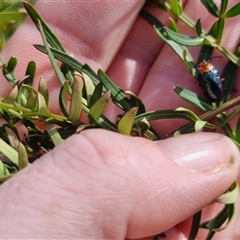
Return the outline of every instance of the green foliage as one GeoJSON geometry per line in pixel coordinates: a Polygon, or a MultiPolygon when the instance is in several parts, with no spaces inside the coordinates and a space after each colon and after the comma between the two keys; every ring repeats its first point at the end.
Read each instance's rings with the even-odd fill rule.
{"type": "MultiPolygon", "coordinates": [[[[216,20],[207,34],[202,28],[200,18],[196,23],[191,21],[184,13],[182,1],[172,1],[150,0],[149,3],[164,10],[169,14],[170,28],[168,28],[148,12],[142,11],[140,15],[147,20],[161,40],[168,44],[184,63],[192,76],[196,75],[196,64],[211,57],[214,48],[229,59],[222,74],[226,89],[221,103],[212,103],[192,92],[177,85],[174,90],[180,97],[202,111],[204,113],[199,116],[192,111],[183,108],[173,109],[161,109],[153,111],[147,111],[142,101],[131,92],[120,88],[100,69],[97,73],[88,65],[80,62],[66,52],[63,45],[32,5],[27,2],[23,3],[25,9],[41,34],[44,45],[35,45],[36,49],[47,55],[61,86],[61,90],[59,94],[59,105],[62,113],[55,114],[48,109],[49,97],[48,85],[42,77],[36,90],[33,85],[37,65],[33,61],[29,62],[23,79],[19,80],[15,73],[15,69],[18,63],[17,58],[11,57],[6,63],[0,56],[0,67],[5,78],[12,87],[12,91],[4,98],[0,97],[0,116],[5,122],[0,128],[0,181],[3,182],[47,152],[73,134],[89,128],[101,128],[127,135],[143,137],[153,141],[191,132],[208,130],[215,131],[221,129],[240,146],[240,122],[239,118],[240,108],[240,97],[230,100],[232,91],[234,87],[234,79],[237,69],[240,65],[240,51],[238,47],[233,54],[221,45],[221,41],[227,19],[231,17],[237,17],[240,13],[240,4],[238,3],[228,10],[228,0],[222,0],[219,9],[212,0],[201,1],[208,12],[214,16],[216,20]],[[152,121],[163,119],[184,119],[188,121],[186,125],[165,136],[158,137],[151,125],[152,121]],[[116,121],[109,120],[104,113],[110,99],[122,113],[116,117],[116,121]],[[178,32],[177,26],[174,19],[180,20],[196,32],[196,36],[192,37],[184,35],[178,32]],[[187,47],[193,47],[202,45],[198,60],[195,63],[187,47]],[[22,124],[27,134],[22,140],[19,136],[16,124],[22,124]],[[234,130],[230,125],[229,121],[238,116],[237,123],[234,130]],[[230,114],[225,114],[228,109],[233,109],[230,114]],[[213,119],[217,120],[215,124],[209,123],[213,119]],[[59,68],[57,60],[63,63],[59,68]]],[[[227,226],[233,216],[237,192],[237,186],[235,182],[226,192],[215,200],[225,205],[222,211],[212,219],[201,224],[201,211],[194,215],[189,239],[195,239],[200,227],[208,229],[209,233],[206,239],[211,239],[214,234],[227,226]]],[[[11,13],[7,18],[5,12],[19,11],[19,3],[9,4],[5,1],[0,1],[0,18],[4,19],[0,25],[8,22],[12,15],[11,13]]],[[[12,26],[6,25],[6,32],[13,31],[12,26]]],[[[21,14],[15,14],[15,22],[19,20],[21,14]]],[[[164,233],[156,235],[154,239],[164,236],[164,233]]]]}
{"type": "MultiPolygon", "coordinates": [[[[25,18],[26,14],[27,13],[21,10],[23,10],[22,1],[20,0],[12,1],[4,0],[0,0],[0,52],[1,50],[12,35],[19,25],[25,18]]],[[[37,0],[29,0],[30,3],[34,4],[37,0]]]]}

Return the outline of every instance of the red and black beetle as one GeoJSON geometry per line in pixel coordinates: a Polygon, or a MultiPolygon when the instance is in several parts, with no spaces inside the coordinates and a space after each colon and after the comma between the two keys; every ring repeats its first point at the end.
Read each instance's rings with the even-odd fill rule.
{"type": "Polygon", "coordinates": [[[207,60],[204,60],[197,65],[196,68],[196,73],[195,78],[196,78],[208,99],[212,102],[220,102],[223,96],[224,90],[222,81],[223,81],[217,69],[210,61],[213,58],[211,58],[207,60]]]}

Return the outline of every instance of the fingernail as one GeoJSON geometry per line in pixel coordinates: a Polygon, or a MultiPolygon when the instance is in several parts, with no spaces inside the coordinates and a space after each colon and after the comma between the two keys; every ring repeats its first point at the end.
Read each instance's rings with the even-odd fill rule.
{"type": "Polygon", "coordinates": [[[169,139],[159,142],[159,144],[167,155],[177,163],[193,172],[200,172],[217,171],[225,167],[230,167],[235,161],[239,155],[239,151],[235,144],[228,138],[220,134],[212,133],[192,133],[169,139]]]}

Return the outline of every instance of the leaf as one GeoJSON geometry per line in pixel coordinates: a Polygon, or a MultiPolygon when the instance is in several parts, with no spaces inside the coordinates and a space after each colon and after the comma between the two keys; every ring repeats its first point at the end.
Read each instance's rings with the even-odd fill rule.
{"type": "Polygon", "coordinates": [[[174,20],[175,19],[169,18],[170,22],[170,29],[175,32],[178,32],[178,28],[174,20]]]}
{"type": "Polygon", "coordinates": [[[194,122],[199,119],[198,118],[194,113],[189,110],[179,108],[175,110],[170,109],[164,110],[159,110],[151,111],[141,114],[137,115],[135,119],[134,124],[138,124],[142,119],[146,118],[147,121],[149,121],[163,119],[169,119],[176,118],[185,119],[194,122]]]}
{"type": "Polygon", "coordinates": [[[229,10],[228,11],[224,16],[226,18],[230,18],[235,17],[239,15],[240,15],[240,3],[238,3],[235,5],[229,10]]]}
{"type": "Polygon", "coordinates": [[[33,22],[40,31],[41,33],[44,29],[44,36],[46,36],[46,42],[47,42],[53,47],[64,52],[65,52],[65,50],[61,43],[42,18],[37,12],[32,5],[25,1],[23,1],[23,5],[33,22]],[[42,25],[42,30],[40,30],[40,29],[42,25]]]}
{"type": "Polygon", "coordinates": [[[182,10],[181,1],[177,0],[169,0],[171,7],[171,11],[177,16],[179,16],[182,12],[182,10]]]}
{"type": "Polygon", "coordinates": [[[8,159],[16,165],[18,166],[18,153],[14,148],[9,145],[4,141],[0,138],[0,152],[4,154],[8,159]]]}
{"type": "Polygon", "coordinates": [[[218,231],[220,231],[226,228],[230,222],[233,217],[235,209],[234,204],[228,204],[230,205],[225,205],[223,209],[213,218],[212,219],[201,224],[200,225],[201,228],[209,229],[210,230],[206,238],[205,239],[207,240],[212,239],[213,235],[218,231]],[[222,225],[225,223],[225,224],[223,227],[222,225]]]}
{"type": "Polygon", "coordinates": [[[177,33],[166,27],[165,28],[166,32],[169,37],[174,41],[179,44],[183,46],[192,46],[190,47],[201,45],[204,39],[199,37],[190,37],[186,35],[184,35],[177,33]]]}
{"type": "Polygon", "coordinates": [[[87,104],[90,108],[91,102],[91,98],[95,89],[95,87],[91,79],[87,74],[83,73],[82,74],[82,78],[84,82],[84,88],[86,95],[87,104]]]}
{"type": "MultiPolygon", "coordinates": [[[[99,82],[99,80],[97,74],[86,64],[84,65],[71,56],[65,53],[53,48],[50,48],[55,58],[64,63],[73,69],[80,73],[83,72],[87,74],[91,79],[96,86],[99,82]]],[[[34,45],[35,48],[44,53],[47,53],[46,49],[44,46],[40,45],[34,45]]]]}
{"type": "Polygon", "coordinates": [[[64,83],[66,82],[66,81],[64,76],[59,67],[49,46],[44,32],[41,23],[41,21],[38,21],[39,25],[39,28],[45,48],[46,48],[47,54],[51,63],[56,74],[61,84],[65,87],[66,87],[66,91],[67,89],[70,94],[71,92],[71,91],[68,85],[64,83]]]}
{"type": "Polygon", "coordinates": [[[202,3],[205,7],[209,13],[216,17],[219,17],[219,11],[213,0],[201,0],[202,3]]]}
{"type": "Polygon", "coordinates": [[[100,82],[95,88],[93,93],[92,94],[92,95],[89,107],[91,108],[95,103],[102,95],[103,89],[103,84],[100,82]]]}
{"type": "Polygon", "coordinates": [[[70,107],[68,119],[74,123],[77,122],[80,116],[82,109],[82,86],[83,88],[82,80],[79,76],[75,75],[75,79],[73,83],[72,90],[71,102],[70,107]]]}
{"type": "Polygon", "coordinates": [[[133,103],[132,105],[136,107],[138,107],[138,114],[140,114],[146,112],[145,106],[144,105],[140,98],[137,97],[134,93],[130,91],[126,91],[125,94],[130,96],[130,101],[131,99],[133,103]]]}
{"type": "Polygon", "coordinates": [[[120,120],[118,124],[118,129],[119,133],[121,133],[125,135],[129,135],[131,134],[132,126],[133,128],[134,119],[137,113],[138,109],[139,108],[135,107],[133,108],[132,108],[125,113],[120,120]]]}
{"type": "Polygon", "coordinates": [[[219,18],[219,20],[215,23],[217,24],[217,28],[216,39],[217,43],[220,43],[222,38],[223,33],[225,24],[225,19],[223,18],[219,18]]]}
{"type": "Polygon", "coordinates": [[[11,129],[7,127],[5,127],[6,135],[7,133],[8,140],[11,146],[16,150],[18,150],[19,140],[17,136],[12,129],[11,129]]]}
{"type": "Polygon", "coordinates": [[[199,37],[203,37],[204,35],[203,31],[202,30],[201,23],[201,19],[198,19],[195,26],[196,31],[199,37]]]}
{"type": "Polygon", "coordinates": [[[235,180],[234,182],[227,192],[223,194],[216,199],[215,198],[215,202],[221,203],[224,204],[232,204],[236,202],[238,198],[238,184],[235,180]]]}
{"type": "Polygon", "coordinates": [[[1,102],[8,104],[14,104],[17,98],[18,94],[18,87],[16,86],[11,90],[10,94],[1,102]]]}
{"type": "Polygon", "coordinates": [[[3,74],[8,81],[11,85],[12,86],[14,86],[16,83],[16,77],[14,73],[14,70],[17,64],[17,59],[15,57],[11,57],[6,66],[2,64],[3,74]]]}
{"type": "Polygon", "coordinates": [[[19,170],[20,170],[24,168],[29,164],[28,160],[28,156],[26,150],[24,146],[21,142],[19,142],[18,147],[18,154],[19,170]]]}
{"type": "Polygon", "coordinates": [[[157,19],[149,13],[142,10],[140,13],[141,16],[152,25],[159,37],[169,45],[175,52],[184,62],[191,73],[193,72],[193,69],[195,69],[195,65],[191,55],[187,49],[183,46],[177,43],[170,39],[168,35],[167,36],[166,31],[163,24],[157,19]]]}
{"type": "Polygon", "coordinates": [[[130,109],[131,107],[130,101],[129,100],[125,95],[123,91],[113,83],[109,77],[101,70],[98,70],[98,74],[99,78],[103,84],[106,88],[106,89],[110,90],[112,99],[114,103],[122,109],[126,111],[130,109]]]}
{"type": "Polygon", "coordinates": [[[225,14],[228,4],[228,0],[221,0],[220,13],[221,16],[225,14]]]}
{"type": "Polygon", "coordinates": [[[195,132],[201,131],[206,125],[207,123],[207,121],[198,120],[195,122],[194,129],[195,127],[195,132]]]}
{"type": "Polygon", "coordinates": [[[110,97],[111,97],[111,93],[112,92],[108,91],[102,95],[95,103],[90,109],[89,111],[89,115],[96,121],[103,113],[105,109],[110,97]]]}
{"type": "Polygon", "coordinates": [[[0,181],[1,183],[1,179],[3,176],[7,176],[11,174],[10,173],[7,168],[5,164],[0,160],[0,181]]]}
{"type": "Polygon", "coordinates": [[[192,220],[191,230],[188,237],[188,240],[195,240],[198,232],[201,219],[201,216],[202,212],[200,209],[200,211],[194,214],[192,220]]]}
{"type": "Polygon", "coordinates": [[[48,106],[49,97],[49,94],[47,84],[45,80],[43,79],[45,78],[40,77],[40,79],[38,89],[39,93],[41,93],[44,98],[45,101],[48,106]]]}
{"type": "Polygon", "coordinates": [[[212,105],[211,105],[206,101],[202,98],[193,92],[190,91],[182,88],[180,87],[174,87],[174,91],[183,99],[195,106],[204,111],[209,111],[213,109],[212,105]]]}
{"type": "Polygon", "coordinates": [[[30,61],[28,64],[25,74],[25,77],[19,86],[19,93],[17,99],[17,103],[25,105],[28,97],[29,95],[29,91],[25,88],[22,87],[22,84],[26,84],[27,85],[32,86],[33,84],[36,68],[36,63],[34,61],[30,61]]]}
{"type": "Polygon", "coordinates": [[[240,144],[240,118],[238,118],[236,125],[236,129],[235,132],[236,130],[235,136],[235,140],[238,141],[236,142],[240,144]]]}
{"type": "Polygon", "coordinates": [[[49,122],[45,122],[46,129],[55,146],[56,146],[63,142],[63,140],[53,124],[49,122]]]}
{"type": "Polygon", "coordinates": [[[65,102],[65,98],[66,90],[62,85],[62,87],[59,94],[59,102],[60,108],[64,116],[68,118],[68,114],[69,115],[65,102]]]}

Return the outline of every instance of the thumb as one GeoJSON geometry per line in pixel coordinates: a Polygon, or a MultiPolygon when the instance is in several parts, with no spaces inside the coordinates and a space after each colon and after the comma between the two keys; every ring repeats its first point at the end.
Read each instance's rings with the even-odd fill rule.
{"type": "Polygon", "coordinates": [[[0,230],[2,238],[43,238],[64,239],[73,238],[90,239],[94,238],[103,239],[111,239],[138,238],[155,234],[166,230],[187,218],[211,202],[226,190],[236,177],[239,169],[239,160],[238,149],[224,136],[211,133],[197,133],[185,135],[159,142],[155,144],[145,139],[122,136],[122,135],[102,130],[86,130],[80,134],[72,136],[63,143],[5,183],[0,187],[0,230]]]}

